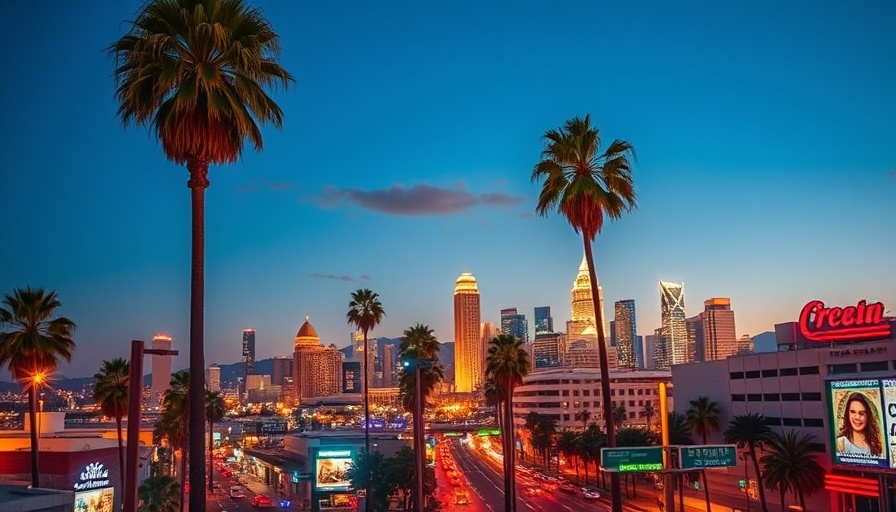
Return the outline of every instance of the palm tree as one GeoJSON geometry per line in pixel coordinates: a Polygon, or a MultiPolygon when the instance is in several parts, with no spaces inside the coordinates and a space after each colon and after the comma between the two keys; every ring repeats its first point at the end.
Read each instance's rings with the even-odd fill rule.
{"type": "Polygon", "coordinates": [[[613,410],[613,416],[614,424],[621,426],[626,421],[627,417],[627,413],[626,408],[624,402],[620,402],[613,410]]]}
{"type": "MultiPolygon", "coordinates": [[[[610,374],[604,332],[600,327],[603,321],[591,244],[603,226],[605,217],[616,220],[636,206],[631,166],[628,157],[635,158],[633,146],[624,140],[616,140],[601,154],[599,130],[590,126],[590,115],[586,115],[584,119],[577,117],[567,121],[560,129],[547,131],[544,136],[546,144],[542,154],[542,160],[534,168],[530,178],[534,181],[544,180],[536,209],[539,214],[544,216],[554,208],[565,217],[576,233],[581,233],[589,272],[598,341],[601,376],[610,374]]],[[[601,380],[602,401],[609,447],[616,447],[609,378],[601,380]]],[[[614,472],[610,477],[613,512],[622,512],[618,474],[614,472]]]]}
{"type": "MultiPolygon", "coordinates": [[[[404,363],[409,363],[413,361],[436,361],[440,348],[439,343],[432,330],[426,325],[418,324],[404,331],[399,347],[399,358],[404,363]]],[[[403,407],[408,411],[412,411],[414,402],[416,379],[413,369],[403,368],[399,380],[399,389],[403,407]]],[[[437,361],[432,364],[420,369],[424,403],[434,388],[443,378],[443,371],[441,366],[437,361]]]]}
{"type": "Polygon", "coordinates": [[[771,490],[776,488],[780,491],[782,511],[784,507],[785,494],[789,490],[797,497],[803,510],[805,510],[805,495],[810,495],[824,487],[825,468],[818,462],[817,457],[811,447],[813,439],[812,435],[798,435],[795,431],[791,430],[784,434],[771,433],[766,443],[767,451],[761,458],[761,462],[765,470],[765,483],[771,490]]]}
{"type": "Polygon", "coordinates": [[[578,450],[578,444],[575,439],[580,435],[575,432],[569,430],[565,430],[560,432],[557,437],[556,444],[557,450],[561,453],[569,460],[575,459],[574,465],[576,474],[576,478],[578,478],[578,459],[579,455],[578,450]]]}
{"type": "Polygon", "coordinates": [[[224,417],[225,409],[225,405],[223,397],[220,392],[206,391],[205,400],[205,418],[208,423],[209,439],[209,475],[209,479],[208,483],[210,492],[214,492],[213,481],[214,472],[213,470],[214,432],[213,427],[214,423],[219,421],[224,417]]]}
{"type": "MultiPolygon", "coordinates": [[[[655,446],[661,442],[657,434],[644,427],[626,427],[618,429],[617,436],[617,446],[626,447],[638,447],[655,446]]],[[[632,487],[633,491],[632,496],[637,497],[636,483],[636,479],[632,478],[632,487]]],[[[628,493],[627,482],[626,485],[626,496],[629,497],[628,493]]],[[[626,475],[626,481],[628,477],[633,475],[626,475]]]]}
{"type": "MultiPolygon", "coordinates": [[[[370,422],[369,407],[369,368],[368,333],[381,322],[385,314],[377,293],[365,288],[352,293],[352,299],[349,303],[349,310],[347,314],[347,321],[363,333],[364,352],[363,387],[365,427],[365,449],[368,454],[370,450],[369,427],[370,422]]],[[[369,510],[369,500],[365,500],[365,510],[369,510]]],[[[370,488],[365,488],[366,494],[370,495],[370,488]]]]}
{"type": "Polygon", "coordinates": [[[94,401],[99,405],[104,416],[115,418],[118,438],[120,466],[120,475],[123,486],[125,481],[125,475],[124,452],[122,430],[122,418],[127,415],[128,409],[129,375],[129,362],[121,357],[110,360],[104,360],[100,371],[93,376],[96,381],[93,394],[94,401]]]}
{"type": "Polygon", "coordinates": [[[583,422],[583,431],[587,426],[588,421],[591,419],[592,414],[589,409],[584,409],[576,413],[575,414],[575,420],[583,422]]]}
{"type": "Polygon", "coordinates": [[[584,431],[580,437],[581,441],[580,447],[585,469],[585,484],[588,485],[588,466],[591,461],[600,461],[600,450],[607,445],[607,438],[604,432],[596,424],[590,424],[584,431]]]}
{"type": "Polygon", "coordinates": [[[0,334],[0,366],[6,365],[13,377],[22,384],[29,397],[29,417],[30,421],[32,486],[39,487],[37,408],[38,389],[57,368],[60,357],[70,363],[75,345],[72,336],[76,325],[66,317],[54,317],[56,310],[62,306],[55,291],[47,292],[41,288],[33,289],[29,286],[24,289],[16,288],[11,295],[7,293],[3,301],[4,307],[0,308],[0,325],[4,329],[0,334]]]}
{"type": "Polygon", "coordinates": [[[656,410],[654,406],[652,401],[647,401],[643,407],[639,414],[640,417],[646,417],[646,425],[649,430],[651,426],[651,421],[652,417],[656,414],[656,410]]]}
{"type": "Polygon", "coordinates": [[[768,441],[771,431],[765,421],[764,414],[748,413],[743,415],[736,415],[730,421],[724,435],[726,442],[736,444],[739,449],[746,448],[751,458],[757,478],[758,488],[763,512],[768,512],[763,485],[763,477],[756,452],[757,448],[761,449],[764,444],[768,441]]]}
{"type": "Polygon", "coordinates": [[[157,475],[144,480],[140,485],[138,489],[138,496],[142,503],[139,508],[139,512],[177,512],[178,508],[178,483],[173,477],[162,475],[157,475]]]}
{"type": "MultiPolygon", "coordinates": [[[[281,83],[285,89],[293,77],[278,65],[279,37],[259,10],[248,6],[243,0],[149,0],[137,13],[129,32],[107,49],[115,58],[116,97],[119,103],[118,114],[125,125],[134,124],[153,127],[168,160],[188,168],[192,203],[192,258],[191,283],[190,369],[194,377],[190,391],[192,397],[191,432],[197,438],[204,434],[203,398],[204,394],[204,199],[209,165],[237,162],[247,138],[258,151],[263,147],[259,124],[270,122],[279,128],[282,124],[283,112],[264,90],[281,83]]],[[[194,489],[204,488],[204,464],[193,464],[189,478],[194,489]]],[[[191,510],[205,510],[205,493],[191,493],[191,510]]],[[[204,460],[204,443],[195,443],[190,449],[193,460],[204,460]]]]}
{"type": "MultiPolygon", "coordinates": [[[[186,451],[189,446],[192,432],[189,427],[189,418],[191,414],[190,403],[191,398],[189,392],[191,381],[191,373],[185,370],[172,375],[168,388],[164,393],[162,399],[162,410],[155,428],[157,434],[167,439],[173,450],[181,452],[181,469],[179,473],[182,480],[186,472],[189,455],[186,451]]],[[[184,485],[180,485],[181,509],[183,509],[184,503],[183,495],[184,485]]],[[[205,416],[203,409],[203,423],[205,416]]],[[[204,430],[200,439],[204,436],[204,430]]],[[[204,487],[204,483],[200,488],[204,487]]]]}
{"type": "Polygon", "coordinates": [[[516,386],[522,383],[523,377],[528,374],[529,368],[528,354],[519,339],[511,335],[501,334],[490,341],[489,346],[485,373],[493,379],[501,390],[504,397],[503,412],[503,423],[504,427],[502,431],[503,451],[505,503],[505,511],[512,512],[516,510],[514,443],[513,434],[514,430],[512,413],[513,393],[516,386]]]}
{"type": "MultiPolygon", "coordinates": [[[[719,416],[720,412],[717,402],[712,401],[708,396],[699,396],[689,402],[689,406],[686,412],[686,416],[687,422],[697,435],[701,437],[703,445],[707,444],[707,440],[709,433],[720,430],[719,416]]],[[[711,511],[711,505],[709,496],[707,476],[704,469],[701,473],[703,477],[704,485],[703,484],[707,511],[711,511]]]]}
{"type": "Polygon", "coordinates": [[[503,429],[501,414],[501,405],[503,401],[502,391],[491,377],[486,375],[483,385],[484,394],[487,406],[494,406],[496,422],[499,429],[503,429]]]}

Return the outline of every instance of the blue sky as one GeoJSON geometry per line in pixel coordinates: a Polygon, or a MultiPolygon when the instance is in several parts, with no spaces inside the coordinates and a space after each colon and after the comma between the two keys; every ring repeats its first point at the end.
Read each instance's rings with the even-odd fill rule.
{"type": "MultiPolygon", "coordinates": [[[[551,306],[556,326],[569,318],[569,292],[582,256],[581,240],[558,214],[543,218],[533,214],[539,187],[528,179],[543,147],[541,135],[574,116],[590,113],[605,142],[621,137],[636,147],[638,209],[606,227],[595,244],[596,265],[610,318],[613,300],[635,299],[640,334],[659,326],[659,279],[685,282],[687,314],[697,314],[708,297],[730,296],[739,334],[757,334],[796,318],[802,305],[814,298],[845,306],[864,298],[896,308],[896,30],[894,2],[698,2],[670,3],[530,2],[258,2],[281,36],[281,64],[298,78],[294,87],[273,94],[286,115],[282,131],[266,128],[264,152],[246,151],[238,164],[212,168],[206,198],[206,361],[227,363],[239,360],[242,328],[256,328],[258,358],[291,353],[292,339],[307,314],[325,343],[346,346],[351,332],[344,319],[350,292],[366,286],[380,294],[388,316],[373,335],[396,337],[416,322],[431,326],[442,342],[453,339],[452,291],[458,274],[470,270],[480,283],[483,320],[498,321],[500,308],[516,307],[532,318],[534,306],[551,306]]],[[[17,1],[5,7],[10,24],[0,35],[5,52],[0,132],[0,215],[5,221],[0,263],[0,294],[28,285],[58,290],[65,314],[79,324],[74,364],[59,368],[67,376],[93,375],[103,359],[129,355],[130,341],[168,332],[183,355],[174,367],[187,367],[189,284],[189,196],[187,171],[166,161],[154,136],[143,128],[123,128],[116,114],[112,60],[103,49],[125,33],[141,2],[35,3],[17,1]]]]}

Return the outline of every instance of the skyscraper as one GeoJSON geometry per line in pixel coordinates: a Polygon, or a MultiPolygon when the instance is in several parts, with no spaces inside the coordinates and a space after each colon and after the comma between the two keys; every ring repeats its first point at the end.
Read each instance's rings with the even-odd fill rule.
{"type": "MultiPolygon", "coordinates": [[[[491,340],[498,336],[501,332],[500,331],[493,322],[482,322],[480,325],[480,346],[481,354],[480,359],[484,362],[488,354],[489,345],[491,340]]],[[[484,379],[484,374],[485,366],[483,362],[482,368],[483,374],[483,381],[484,379]]]]}
{"type": "Polygon", "coordinates": [[[335,395],[341,393],[342,387],[342,370],[343,354],[333,346],[327,347],[322,346],[318,335],[307,317],[295,336],[294,357],[293,379],[296,405],[300,403],[302,399],[335,395]]]}
{"type": "Polygon", "coordinates": [[[543,333],[549,333],[553,332],[553,320],[551,316],[551,310],[549,306],[542,307],[534,307],[535,335],[543,333]]]}
{"type": "Polygon", "coordinates": [[[667,370],[671,365],[688,363],[687,350],[687,340],[684,289],[683,283],[673,283],[660,280],[659,282],[661,305],[661,318],[662,322],[661,333],[662,338],[660,343],[664,348],[666,361],[658,361],[662,365],[656,369],[667,370]]]}
{"type": "Polygon", "coordinates": [[[221,370],[220,366],[216,364],[211,364],[206,372],[206,385],[209,391],[214,392],[221,392],[221,379],[220,381],[221,370]]]}
{"type": "MultiPolygon", "coordinates": [[[[361,393],[363,393],[365,388],[373,387],[375,371],[375,357],[378,352],[377,343],[377,338],[368,337],[368,346],[367,363],[369,366],[369,370],[366,382],[361,377],[361,384],[362,388],[361,393]]],[[[359,331],[353,334],[353,347],[354,345],[353,359],[361,363],[362,373],[364,366],[364,337],[363,332],[359,331]]]]}
{"type": "MultiPolygon", "coordinates": [[[[149,405],[152,408],[158,408],[160,404],[162,395],[169,387],[171,377],[172,357],[167,355],[156,355],[151,358],[152,372],[151,387],[149,405]]],[[[162,334],[156,334],[152,340],[152,349],[170,350],[172,345],[172,337],[162,334]]]]}
{"type": "Polygon", "coordinates": [[[468,393],[480,388],[483,380],[484,362],[481,356],[482,352],[480,333],[480,296],[475,278],[471,273],[465,272],[460,275],[456,282],[454,293],[455,387],[456,392],[468,393]]]}
{"type": "Polygon", "coordinates": [[[705,348],[704,323],[701,315],[699,314],[686,319],[686,324],[688,353],[689,361],[705,361],[705,348]]]}
{"type": "Polygon", "coordinates": [[[638,368],[635,345],[636,331],[636,322],[635,303],[633,299],[629,299],[615,302],[615,330],[617,343],[616,344],[619,368],[630,369],[634,370],[638,368]]]}
{"type": "Polygon", "coordinates": [[[382,369],[382,380],[381,387],[393,387],[394,381],[393,375],[395,371],[395,347],[391,344],[387,344],[383,346],[382,369]]]}
{"type": "Polygon", "coordinates": [[[551,332],[546,333],[537,334],[532,344],[531,359],[531,368],[534,369],[560,366],[560,348],[564,334],[551,332]]]}
{"type": "Polygon", "coordinates": [[[519,314],[516,308],[507,308],[501,310],[501,330],[502,334],[507,334],[513,336],[521,341],[527,346],[529,341],[528,330],[528,322],[524,314],[519,314]]]}
{"type": "Polygon", "coordinates": [[[597,328],[602,329],[607,348],[608,362],[611,369],[617,368],[617,360],[616,351],[609,346],[608,332],[606,328],[606,317],[604,313],[602,290],[598,283],[598,300],[602,318],[601,325],[597,326],[587,261],[583,258],[571,291],[571,319],[567,323],[567,348],[576,352],[575,354],[565,354],[563,358],[565,365],[592,367],[599,367],[598,336],[597,328]]]}
{"type": "Polygon", "coordinates": [[[704,301],[704,310],[700,315],[703,321],[705,341],[705,361],[712,361],[725,359],[738,352],[738,342],[735,332],[735,323],[734,312],[730,309],[730,298],[712,298],[704,301]]]}
{"type": "Polygon", "coordinates": [[[255,352],[255,329],[244,329],[243,332],[242,353],[244,365],[244,377],[254,374],[255,352]]]}

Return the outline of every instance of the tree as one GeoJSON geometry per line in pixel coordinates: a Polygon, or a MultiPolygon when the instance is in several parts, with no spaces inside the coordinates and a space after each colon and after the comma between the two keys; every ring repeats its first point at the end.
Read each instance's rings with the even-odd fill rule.
{"type": "MultiPolygon", "coordinates": [[[[689,406],[686,412],[687,423],[702,440],[703,445],[707,444],[707,440],[709,433],[720,430],[719,416],[720,412],[717,402],[712,401],[708,396],[699,396],[689,402],[689,406]]],[[[711,504],[709,496],[707,476],[704,469],[701,473],[703,477],[703,483],[707,511],[711,511],[711,504]]]]}
{"type": "Polygon", "coordinates": [[[724,435],[726,442],[736,444],[739,449],[746,449],[751,458],[757,478],[758,488],[763,512],[768,512],[763,485],[763,477],[756,452],[757,448],[761,449],[764,444],[768,441],[771,431],[765,421],[764,415],[755,413],[749,413],[742,415],[736,415],[730,421],[724,435]]]}
{"type": "Polygon", "coordinates": [[[782,511],[784,507],[784,494],[789,490],[798,498],[802,509],[805,510],[805,495],[810,495],[824,487],[825,468],[818,462],[817,455],[813,451],[811,445],[814,439],[811,435],[800,435],[791,430],[784,434],[771,433],[766,442],[767,449],[761,458],[761,462],[764,468],[765,485],[770,489],[778,489],[781,497],[782,511]]]}
{"type": "MultiPolygon", "coordinates": [[[[638,427],[625,427],[619,429],[617,433],[617,446],[624,447],[637,447],[654,446],[660,444],[661,440],[657,434],[646,428],[638,427]]],[[[632,496],[637,496],[637,491],[635,485],[636,480],[632,477],[633,487],[633,491],[632,496]]],[[[627,485],[626,483],[626,496],[629,497],[627,485]]],[[[635,476],[633,475],[626,475],[626,480],[628,480],[628,476],[635,476]]]]}
{"type": "Polygon", "coordinates": [[[384,512],[388,510],[388,498],[393,491],[391,483],[386,477],[385,466],[385,457],[378,450],[371,453],[362,450],[349,468],[347,478],[353,489],[367,489],[366,504],[373,512],[384,512]]]}
{"type": "MultiPolygon", "coordinates": [[[[259,10],[246,5],[243,0],[150,0],[139,9],[128,33],[107,49],[115,58],[116,99],[119,103],[118,114],[125,126],[135,124],[153,128],[167,158],[174,163],[188,167],[192,203],[192,247],[190,331],[190,370],[194,377],[190,391],[192,397],[191,432],[197,439],[204,433],[203,405],[204,387],[204,199],[209,165],[237,162],[246,139],[259,151],[263,145],[259,124],[273,123],[278,129],[282,124],[283,112],[264,90],[280,84],[285,88],[293,79],[276,61],[279,51],[279,37],[259,10]]],[[[204,464],[193,464],[189,478],[194,489],[204,488],[204,464]]],[[[191,510],[205,510],[205,493],[195,492],[190,494],[191,510]]],[[[192,460],[204,460],[204,443],[191,445],[192,460]]]]}
{"type": "Polygon", "coordinates": [[[501,389],[498,387],[493,378],[487,375],[485,378],[483,386],[486,403],[486,405],[495,407],[495,416],[497,425],[499,429],[503,429],[501,414],[501,405],[503,401],[503,397],[501,389]]]}
{"type": "Polygon", "coordinates": [[[118,440],[120,471],[120,477],[123,486],[125,481],[125,474],[124,451],[122,429],[122,418],[127,415],[128,409],[129,375],[129,362],[121,357],[110,360],[104,360],[100,371],[93,376],[96,381],[93,393],[94,401],[99,405],[104,416],[114,418],[116,422],[118,440]]]}
{"type": "Polygon", "coordinates": [[[425,325],[419,324],[405,330],[399,346],[399,358],[404,363],[409,363],[407,367],[403,366],[399,380],[399,389],[403,407],[409,412],[413,410],[416,380],[413,365],[415,361],[437,361],[420,369],[424,403],[434,388],[443,378],[443,370],[437,359],[440,347],[432,329],[425,325]]]}
{"type": "Polygon", "coordinates": [[[627,413],[626,408],[624,402],[620,402],[617,406],[613,408],[613,416],[614,424],[621,426],[625,422],[627,418],[627,413]]]}
{"type": "Polygon", "coordinates": [[[578,470],[579,448],[576,438],[580,436],[575,432],[568,430],[566,430],[559,433],[556,442],[557,451],[562,454],[569,460],[575,459],[574,465],[576,474],[576,478],[578,478],[578,470]]]}
{"type": "Polygon", "coordinates": [[[214,492],[213,481],[214,476],[213,465],[214,439],[214,424],[222,419],[225,413],[225,405],[223,397],[220,392],[207,391],[205,395],[205,418],[208,423],[209,439],[209,474],[208,487],[210,492],[214,492]]]}
{"type": "Polygon", "coordinates": [[[177,512],[178,508],[178,481],[170,476],[160,475],[148,478],[141,483],[138,489],[138,496],[142,503],[139,508],[139,512],[177,512]]]}
{"type": "MultiPolygon", "coordinates": [[[[596,326],[601,376],[610,374],[604,332],[600,327],[603,321],[591,244],[603,226],[605,218],[618,219],[626,212],[636,208],[635,195],[629,158],[635,159],[634,146],[623,140],[616,140],[601,154],[599,129],[590,126],[590,114],[583,118],[576,117],[567,121],[562,128],[548,130],[544,135],[545,145],[540,163],[536,164],[531,175],[532,182],[544,180],[536,209],[544,217],[552,208],[565,217],[576,233],[581,233],[589,272],[596,326]]],[[[602,400],[609,447],[616,447],[609,378],[601,378],[602,400]]],[[[610,477],[613,512],[622,512],[618,474],[614,472],[610,477]]]]}
{"type": "Polygon", "coordinates": [[[486,376],[492,378],[499,387],[504,398],[503,405],[503,421],[504,429],[502,430],[505,503],[505,512],[516,512],[514,432],[512,409],[513,405],[513,393],[516,386],[522,383],[524,376],[528,374],[529,368],[529,359],[521,340],[511,335],[502,334],[490,340],[485,370],[486,376]]]}
{"type": "Polygon", "coordinates": [[[37,401],[39,387],[46,384],[51,374],[57,369],[59,357],[70,363],[75,344],[72,338],[76,325],[66,317],[54,317],[57,309],[63,306],[55,291],[46,291],[40,288],[33,289],[29,286],[24,289],[16,288],[11,295],[7,293],[3,300],[4,307],[0,308],[0,360],[0,366],[6,365],[13,377],[22,385],[29,397],[29,416],[30,422],[32,487],[39,488],[37,401]]]}
{"type": "Polygon", "coordinates": [[[587,428],[588,421],[590,421],[592,415],[589,409],[583,409],[575,414],[575,420],[583,422],[583,430],[587,428]]]}
{"type": "Polygon", "coordinates": [[[646,417],[646,425],[649,430],[651,426],[651,421],[652,417],[656,414],[656,410],[654,406],[652,401],[647,401],[643,407],[639,414],[640,417],[646,417]]]}
{"type": "Polygon", "coordinates": [[[533,451],[541,456],[547,467],[550,472],[550,448],[552,447],[554,434],[556,433],[556,420],[548,416],[539,414],[533,411],[526,416],[524,428],[529,431],[533,451]]]}
{"type": "MultiPolygon", "coordinates": [[[[365,422],[365,451],[370,452],[369,427],[370,423],[369,404],[369,390],[370,376],[368,367],[370,358],[368,346],[368,333],[381,322],[385,314],[377,293],[365,288],[352,293],[352,299],[349,303],[349,310],[347,314],[347,322],[361,331],[363,335],[364,358],[363,379],[364,412],[365,422]]],[[[368,495],[370,490],[365,488],[368,495]]]]}
{"type": "MultiPolygon", "coordinates": [[[[190,445],[191,433],[189,419],[191,412],[189,405],[191,397],[189,393],[191,378],[190,372],[183,370],[172,375],[168,389],[163,393],[160,417],[155,428],[156,435],[166,438],[174,451],[181,451],[181,480],[185,476],[189,456],[187,449],[190,445]]],[[[181,509],[185,506],[183,496],[184,486],[180,485],[181,509]]],[[[205,481],[199,488],[204,488],[205,481]]],[[[204,430],[200,439],[204,438],[204,430]]],[[[203,409],[203,422],[205,415],[203,409]]],[[[204,457],[198,460],[204,461],[204,457]]]]}
{"type": "MultiPolygon", "coordinates": [[[[695,444],[692,437],[692,431],[684,414],[669,412],[667,418],[669,433],[669,439],[670,445],[691,445],[695,444]]],[[[679,497],[680,509],[684,511],[683,488],[683,475],[678,473],[677,478],[679,490],[679,497]]]]}
{"type": "Polygon", "coordinates": [[[600,460],[600,449],[607,445],[607,438],[604,432],[596,424],[590,424],[584,431],[580,437],[581,442],[580,447],[580,451],[584,463],[585,471],[585,484],[588,485],[588,463],[600,460]]]}

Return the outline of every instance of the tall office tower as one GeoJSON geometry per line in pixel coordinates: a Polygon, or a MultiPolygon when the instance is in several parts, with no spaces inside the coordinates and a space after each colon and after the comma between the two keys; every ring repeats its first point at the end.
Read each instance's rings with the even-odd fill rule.
{"type": "MultiPolygon", "coordinates": [[[[158,408],[160,404],[162,395],[169,388],[172,372],[172,356],[153,355],[151,359],[152,374],[149,406],[154,409],[158,408]]],[[[152,349],[171,350],[172,340],[170,336],[162,334],[156,334],[152,340],[152,349]]]]}
{"type": "Polygon", "coordinates": [[[383,346],[382,371],[382,376],[381,387],[394,387],[394,376],[396,364],[395,363],[395,347],[391,344],[387,344],[383,346]]]}
{"type": "Polygon", "coordinates": [[[206,371],[206,385],[208,390],[212,392],[221,392],[221,370],[220,366],[216,364],[212,364],[206,371]]]}
{"type": "Polygon", "coordinates": [[[467,393],[473,392],[481,387],[484,375],[484,359],[482,359],[482,350],[480,334],[480,297],[476,280],[472,274],[466,272],[461,274],[457,280],[454,295],[455,385],[456,392],[467,393]]]}
{"type": "MultiPolygon", "coordinates": [[[[367,355],[368,371],[367,382],[361,382],[361,393],[363,393],[365,387],[373,387],[371,382],[374,382],[375,368],[375,363],[377,351],[377,339],[368,336],[368,351],[367,355]]],[[[354,348],[353,359],[361,363],[361,372],[363,375],[364,369],[364,343],[363,332],[357,332],[353,334],[354,348]]]]}
{"type": "Polygon", "coordinates": [[[254,373],[255,353],[255,329],[244,329],[243,332],[242,353],[244,365],[244,378],[254,373]]]}
{"type": "Polygon", "coordinates": [[[277,356],[273,359],[272,378],[272,385],[285,386],[285,383],[288,378],[292,377],[293,367],[293,360],[289,356],[277,356]]]}
{"type": "Polygon", "coordinates": [[[738,340],[738,355],[746,354],[750,354],[755,352],[755,346],[752,338],[749,335],[745,334],[738,340]]]}
{"type": "Polygon", "coordinates": [[[638,334],[635,338],[635,342],[634,344],[637,369],[641,370],[646,369],[646,363],[644,343],[644,337],[638,334]]]}
{"type": "Polygon", "coordinates": [[[685,305],[684,296],[684,284],[661,281],[659,283],[661,304],[662,334],[662,340],[668,355],[668,360],[664,366],[656,369],[669,369],[671,365],[688,363],[685,305]]]}
{"type": "MultiPolygon", "coordinates": [[[[564,366],[575,365],[592,366],[590,361],[598,360],[598,334],[588,266],[584,256],[571,290],[571,319],[567,323],[567,350],[574,350],[580,353],[564,357],[564,366]],[[583,351],[594,352],[592,354],[581,353],[583,351]]],[[[617,358],[616,351],[609,346],[609,340],[604,311],[602,289],[598,283],[598,300],[602,319],[600,327],[603,331],[608,357],[609,367],[613,369],[617,368],[617,358]]]]}
{"type": "Polygon", "coordinates": [[[738,342],[735,332],[735,322],[734,313],[731,309],[729,298],[712,298],[704,301],[704,310],[700,315],[703,321],[705,337],[705,361],[712,361],[725,359],[738,353],[738,342]]]}
{"type": "Polygon", "coordinates": [[[528,330],[528,322],[524,314],[519,314],[516,308],[501,309],[501,330],[502,334],[507,334],[521,340],[526,347],[529,341],[528,330]]]}
{"type": "MultiPolygon", "coordinates": [[[[482,322],[480,325],[481,353],[480,360],[484,362],[487,356],[489,347],[491,340],[497,337],[501,332],[493,322],[482,322]]],[[[483,383],[484,381],[484,376],[485,364],[483,363],[482,367],[483,377],[483,383]]]]}
{"type": "Polygon", "coordinates": [[[561,365],[560,354],[560,347],[562,343],[563,334],[559,333],[550,332],[537,334],[532,344],[532,348],[530,360],[530,368],[535,369],[553,367],[561,365]]]}
{"type": "Polygon", "coordinates": [[[636,322],[635,303],[633,299],[629,299],[615,302],[615,336],[617,341],[616,345],[618,357],[618,364],[619,368],[630,369],[634,370],[638,368],[635,340],[636,336],[636,322]]]}
{"type": "Polygon", "coordinates": [[[688,355],[690,361],[706,361],[705,356],[705,347],[704,324],[702,316],[698,314],[692,317],[686,319],[686,324],[688,355]]]}
{"type": "Polygon", "coordinates": [[[609,322],[609,343],[611,347],[617,347],[616,328],[616,324],[614,319],[609,322]]]}
{"type": "Polygon", "coordinates": [[[644,368],[648,370],[656,369],[658,361],[662,355],[661,353],[659,333],[660,329],[656,329],[655,334],[645,335],[644,338],[644,347],[645,355],[644,368]]]}
{"type": "Polygon", "coordinates": [[[306,317],[295,338],[294,353],[293,380],[295,395],[295,403],[299,404],[303,399],[328,396],[340,394],[342,387],[342,366],[343,354],[333,346],[325,347],[320,344],[320,338],[306,317]]]}
{"type": "Polygon", "coordinates": [[[553,333],[553,319],[551,316],[551,310],[549,306],[542,307],[534,307],[535,329],[535,335],[543,333],[553,333]]]}

